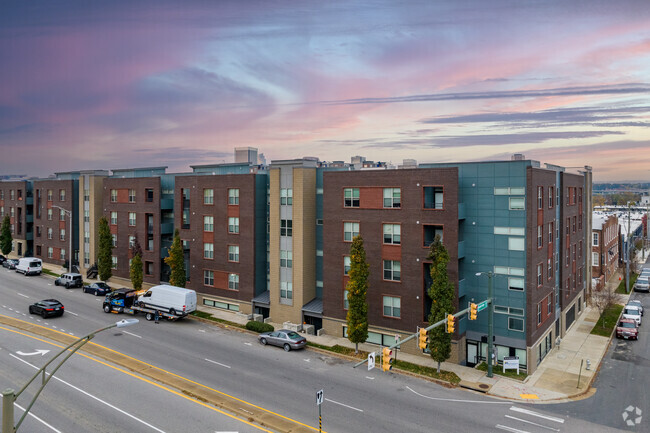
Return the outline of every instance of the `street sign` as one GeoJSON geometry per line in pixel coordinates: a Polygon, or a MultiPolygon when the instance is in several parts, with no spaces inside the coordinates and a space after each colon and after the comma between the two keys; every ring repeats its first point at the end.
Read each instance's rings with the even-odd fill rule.
{"type": "Polygon", "coordinates": [[[484,301],[478,304],[477,305],[477,312],[479,312],[487,308],[488,302],[489,301],[484,301]]]}
{"type": "Polygon", "coordinates": [[[316,402],[319,407],[323,402],[323,391],[321,388],[316,394],[316,402]]]}
{"type": "Polygon", "coordinates": [[[375,366],[375,352],[372,352],[368,354],[368,371],[372,370],[375,366]]]}

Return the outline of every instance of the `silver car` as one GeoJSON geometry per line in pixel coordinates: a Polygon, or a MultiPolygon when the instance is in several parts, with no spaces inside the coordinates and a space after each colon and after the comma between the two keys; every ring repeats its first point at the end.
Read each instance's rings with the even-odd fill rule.
{"type": "Polygon", "coordinates": [[[293,349],[300,349],[307,345],[307,340],[302,336],[297,333],[297,332],[285,329],[280,329],[282,330],[261,333],[258,338],[260,343],[263,345],[269,344],[281,347],[287,352],[293,349]]]}

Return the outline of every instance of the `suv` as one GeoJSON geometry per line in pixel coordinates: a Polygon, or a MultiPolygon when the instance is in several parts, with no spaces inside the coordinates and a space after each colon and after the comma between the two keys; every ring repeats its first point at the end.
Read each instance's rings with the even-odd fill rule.
{"type": "Polygon", "coordinates": [[[633,339],[638,340],[638,328],[635,320],[629,319],[621,318],[616,328],[616,338],[633,339]]]}
{"type": "Polygon", "coordinates": [[[55,287],[60,285],[65,286],[67,290],[72,287],[83,287],[83,279],[81,274],[75,273],[66,273],[63,274],[55,280],[55,287]]]}
{"type": "Polygon", "coordinates": [[[626,305],[624,308],[622,317],[626,319],[630,319],[634,320],[637,324],[637,326],[641,326],[641,311],[638,306],[632,305],[626,305]]]}

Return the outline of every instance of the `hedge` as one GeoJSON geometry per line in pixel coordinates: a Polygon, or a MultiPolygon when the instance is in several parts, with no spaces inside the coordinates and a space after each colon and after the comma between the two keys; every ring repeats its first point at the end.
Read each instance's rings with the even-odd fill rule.
{"type": "Polygon", "coordinates": [[[249,321],[246,325],[246,329],[259,333],[268,332],[274,331],[274,327],[268,323],[264,323],[255,321],[249,321]]]}

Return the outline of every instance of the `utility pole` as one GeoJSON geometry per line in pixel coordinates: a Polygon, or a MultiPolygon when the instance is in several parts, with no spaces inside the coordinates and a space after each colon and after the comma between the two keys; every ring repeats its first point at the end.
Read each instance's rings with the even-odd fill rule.
{"type": "Polygon", "coordinates": [[[631,232],[630,215],[631,210],[630,207],[630,203],[628,200],[627,204],[628,212],[628,225],[626,237],[626,246],[625,250],[626,254],[626,294],[630,293],[629,281],[630,259],[630,247],[631,235],[630,230],[631,232]]]}

